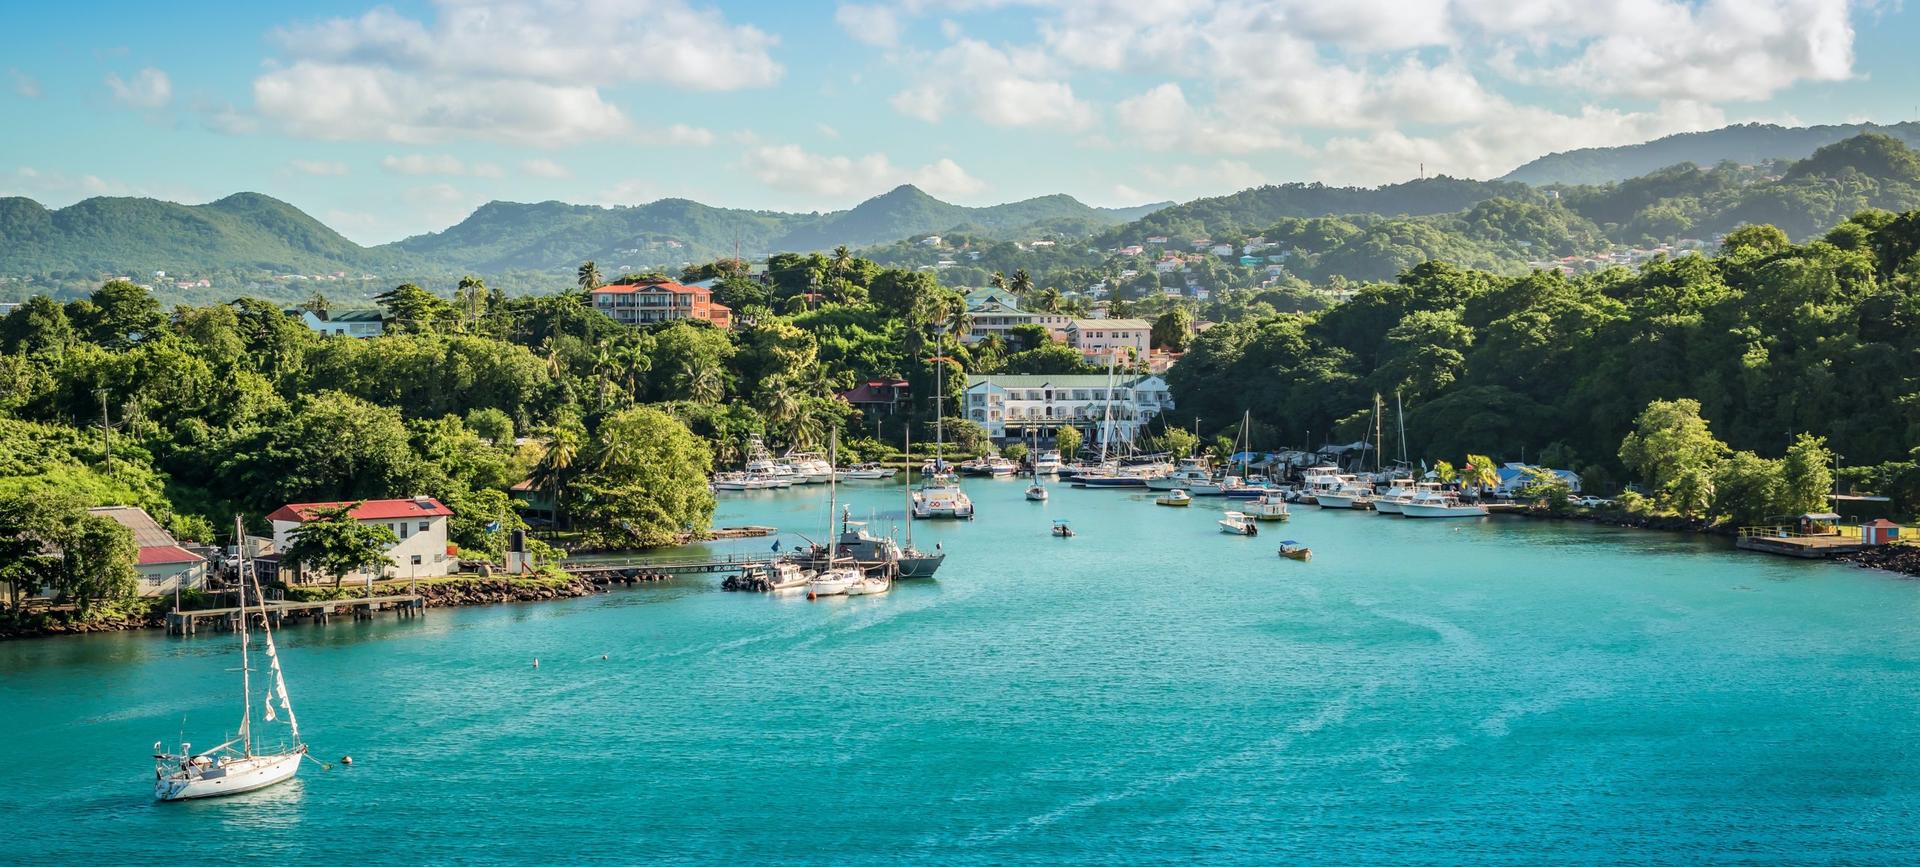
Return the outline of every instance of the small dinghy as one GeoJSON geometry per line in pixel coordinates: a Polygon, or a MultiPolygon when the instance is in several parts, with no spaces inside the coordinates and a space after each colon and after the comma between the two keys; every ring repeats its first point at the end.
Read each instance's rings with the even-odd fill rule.
{"type": "Polygon", "coordinates": [[[1185,490],[1176,488],[1155,499],[1156,505],[1175,507],[1185,507],[1190,505],[1192,498],[1185,490]]]}
{"type": "Polygon", "coordinates": [[[1311,561],[1312,553],[1310,548],[1294,540],[1283,540],[1278,551],[1280,556],[1299,561],[1311,561]]]}
{"type": "Polygon", "coordinates": [[[1068,521],[1064,520],[1055,520],[1051,531],[1053,536],[1063,538],[1068,538],[1077,535],[1071,527],[1068,521]]]}

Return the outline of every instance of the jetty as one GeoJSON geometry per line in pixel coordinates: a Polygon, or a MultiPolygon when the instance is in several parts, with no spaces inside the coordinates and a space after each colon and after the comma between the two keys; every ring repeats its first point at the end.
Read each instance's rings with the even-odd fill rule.
{"type": "Polygon", "coordinates": [[[324,624],[337,616],[346,616],[356,620],[371,620],[377,612],[391,610],[403,619],[422,616],[425,610],[424,598],[416,593],[312,601],[273,601],[245,606],[171,611],[166,614],[166,630],[170,635],[193,635],[205,629],[213,631],[236,631],[249,623],[248,616],[263,611],[275,628],[288,621],[309,620],[324,624]]]}
{"type": "Polygon", "coordinates": [[[1821,559],[1863,551],[1873,546],[1863,539],[1859,527],[1833,526],[1819,527],[1810,531],[1800,527],[1777,525],[1773,526],[1747,526],[1739,528],[1735,546],[1740,549],[1808,559],[1821,559]]]}
{"type": "Polygon", "coordinates": [[[560,567],[567,573],[602,583],[607,580],[659,580],[659,576],[667,577],[684,574],[702,574],[736,572],[749,565],[766,565],[772,563],[779,555],[770,552],[765,554],[740,554],[714,555],[684,559],[664,559],[648,557],[613,558],[601,560],[561,563],[560,567]]]}

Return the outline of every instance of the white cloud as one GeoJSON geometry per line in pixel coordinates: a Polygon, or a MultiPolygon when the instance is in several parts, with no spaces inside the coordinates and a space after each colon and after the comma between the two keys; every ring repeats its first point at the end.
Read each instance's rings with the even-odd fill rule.
{"type": "Polygon", "coordinates": [[[39,80],[17,69],[9,68],[8,73],[11,87],[15,94],[26,99],[40,99],[43,95],[43,90],[39,80]]]}
{"type": "Polygon", "coordinates": [[[105,83],[116,102],[131,108],[146,110],[155,110],[163,108],[172,100],[172,86],[169,76],[163,71],[156,68],[149,67],[142,69],[129,80],[123,80],[116,74],[106,75],[105,83]]]}
{"type": "Polygon", "coordinates": [[[1148,195],[1129,188],[1136,196],[1134,203],[1172,198],[1185,199],[1207,194],[1258,186],[1269,182],[1265,174],[1245,162],[1222,159],[1210,163],[1198,164],[1145,165],[1137,167],[1138,176],[1156,195],[1148,195]]]}
{"type": "Polygon", "coordinates": [[[846,33],[857,41],[877,47],[890,47],[898,44],[901,33],[901,22],[893,9],[881,4],[867,5],[844,3],[836,7],[835,20],[846,33]]]}
{"type": "Polygon", "coordinates": [[[979,40],[961,39],[932,56],[910,61],[922,71],[917,82],[892,96],[890,103],[900,113],[934,123],[956,109],[997,127],[1041,127],[1077,130],[1088,128],[1097,117],[1092,107],[1076,96],[1063,71],[1042,51],[1025,48],[997,48],[979,40]]]}
{"type": "Polygon", "coordinates": [[[840,132],[834,127],[825,123],[816,123],[815,128],[817,133],[823,138],[836,140],[840,138],[840,132]]]}
{"type": "Polygon", "coordinates": [[[296,159],[289,161],[289,167],[303,174],[319,176],[344,176],[350,173],[349,167],[344,162],[296,159]]]}
{"type": "Polygon", "coordinates": [[[1426,175],[1447,174],[1459,177],[1495,177],[1545,153],[1583,147],[1599,147],[1638,143],[1674,133],[1716,128],[1729,122],[1723,112],[1712,106],[1695,102],[1671,102],[1641,113],[1589,106],[1576,115],[1563,115],[1538,107],[1515,106],[1480,123],[1429,136],[1414,136],[1394,129],[1363,137],[1336,138],[1326,142],[1317,174],[1325,181],[1370,184],[1401,181],[1417,176],[1423,163],[1426,175]]]}
{"type": "Polygon", "coordinates": [[[714,143],[716,136],[709,130],[680,123],[674,123],[668,127],[664,135],[659,138],[668,144],[684,146],[708,146],[714,143]]]}
{"type": "Polygon", "coordinates": [[[986,186],[952,160],[944,158],[917,168],[897,167],[885,155],[876,153],[857,157],[820,155],[791,144],[761,146],[750,149],[746,155],[746,166],[749,172],[772,188],[845,202],[872,196],[899,185],[910,183],[937,197],[964,197],[981,191],[986,186]]]}
{"type": "Polygon", "coordinates": [[[409,154],[404,156],[392,155],[385,156],[381,163],[383,169],[391,173],[407,175],[463,175],[467,173],[467,167],[463,161],[451,155],[409,154]]]}
{"type": "Polygon", "coordinates": [[[769,53],[778,39],[752,26],[731,23],[719,10],[671,0],[433,0],[431,19],[416,19],[382,6],[355,18],[336,18],[278,29],[273,36],[285,55],[254,81],[255,110],[288,133],[299,137],[426,143],[478,137],[521,144],[556,145],[619,134],[631,128],[627,116],[601,93],[604,88],[633,84],[663,85],[691,90],[730,90],[771,85],[785,72],[769,53]]]}
{"type": "Polygon", "coordinates": [[[537,177],[552,179],[566,179],[572,177],[572,173],[567,167],[549,159],[537,158],[524,161],[521,165],[521,169],[525,174],[537,177]]]}

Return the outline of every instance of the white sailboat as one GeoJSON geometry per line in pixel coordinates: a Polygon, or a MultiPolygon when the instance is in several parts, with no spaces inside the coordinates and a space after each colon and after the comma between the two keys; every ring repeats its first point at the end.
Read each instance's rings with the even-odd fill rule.
{"type": "MultiPolygon", "coordinates": [[[[1046,501],[1049,497],[1049,493],[1046,487],[1040,482],[1040,465],[1037,459],[1033,463],[1031,482],[1025,493],[1026,499],[1030,501],[1046,501]]],[[[1038,435],[1036,431],[1034,442],[1037,449],[1038,435]]]]}
{"type": "Polygon", "coordinates": [[[227,795],[260,789],[295,777],[306,752],[290,702],[260,587],[244,542],[244,529],[236,516],[236,538],[241,540],[240,591],[243,626],[240,631],[243,714],[238,736],[209,750],[194,752],[190,743],[181,743],[178,754],[165,752],[160,742],[155,742],[155,798],[165,802],[227,795]],[[246,593],[250,582],[257,603],[269,672],[262,718],[268,723],[284,719],[288,729],[289,742],[274,751],[256,751],[251,682],[251,613],[247,610],[246,593]]]}
{"type": "MultiPolygon", "coordinates": [[[[829,503],[827,529],[829,543],[825,567],[811,578],[804,587],[809,598],[848,594],[853,587],[862,584],[865,577],[857,563],[851,560],[841,560],[838,556],[839,536],[834,531],[837,483],[829,478],[829,503]]],[[[837,454],[837,431],[832,442],[830,454],[837,454]]]]}

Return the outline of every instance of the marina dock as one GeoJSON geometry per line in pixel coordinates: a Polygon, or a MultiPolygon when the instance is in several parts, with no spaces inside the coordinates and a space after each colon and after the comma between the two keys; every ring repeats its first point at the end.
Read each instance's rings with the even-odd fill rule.
{"type": "MultiPolygon", "coordinates": [[[[277,627],[289,620],[309,619],[319,623],[326,623],[336,616],[348,616],[356,620],[370,620],[378,611],[393,610],[401,619],[422,616],[425,610],[424,598],[416,594],[403,594],[316,601],[269,601],[262,606],[248,605],[244,611],[256,614],[263,606],[273,626],[277,627]]],[[[166,628],[169,635],[193,635],[205,629],[217,631],[236,631],[247,621],[239,606],[169,612],[166,616],[166,628]]]]}
{"type": "Polygon", "coordinates": [[[1858,528],[1842,527],[1840,532],[1818,533],[1804,533],[1785,527],[1741,527],[1736,542],[1736,548],[1807,559],[1825,559],[1841,554],[1857,552],[1870,547],[1859,535],[1858,528]]]}

